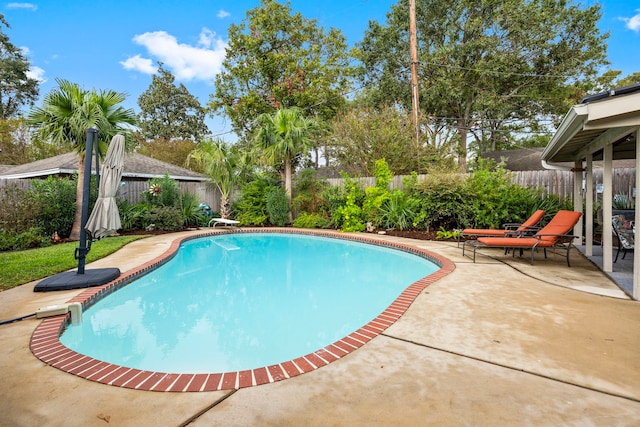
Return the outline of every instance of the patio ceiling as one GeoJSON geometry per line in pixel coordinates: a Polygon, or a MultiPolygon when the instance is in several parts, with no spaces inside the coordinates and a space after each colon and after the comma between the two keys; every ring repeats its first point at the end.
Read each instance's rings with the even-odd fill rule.
{"type": "Polygon", "coordinates": [[[613,144],[613,160],[636,158],[636,130],[640,128],[640,83],[612,91],[599,94],[584,99],[582,103],[572,107],[563,120],[558,130],[543,152],[541,157],[544,162],[569,162],[578,161],[584,158],[591,152],[594,160],[602,160],[602,149],[607,145],[613,144]]]}

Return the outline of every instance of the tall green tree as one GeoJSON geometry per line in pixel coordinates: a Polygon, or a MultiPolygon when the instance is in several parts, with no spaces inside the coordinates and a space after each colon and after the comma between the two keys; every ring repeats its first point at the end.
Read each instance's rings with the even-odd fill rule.
{"type": "Polygon", "coordinates": [[[284,176],[285,188],[289,203],[289,222],[292,222],[291,200],[292,196],[292,172],[296,163],[312,146],[312,142],[309,137],[317,126],[315,121],[305,118],[300,108],[282,108],[272,114],[263,113],[258,119],[258,127],[255,137],[256,146],[262,150],[262,156],[268,165],[275,167],[284,176]]]}
{"type": "Polygon", "coordinates": [[[36,101],[39,92],[38,81],[28,76],[30,64],[23,54],[21,50],[11,43],[7,34],[2,31],[2,27],[11,28],[1,13],[0,15],[0,120],[6,120],[18,116],[21,108],[24,106],[31,106],[36,101]]]}
{"type": "Polygon", "coordinates": [[[373,176],[377,159],[385,159],[389,168],[398,174],[408,174],[412,172],[425,173],[429,167],[445,163],[448,167],[452,167],[448,159],[449,151],[447,146],[436,147],[432,144],[424,143],[419,146],[415,145],[415,135],[411,117],[403,110],[385,105],[376,108],[361,106],[340,113],[331,121],[330,148],[330,156],[337,164],[338,169],[346,172],[353,176],[373,176]]]}
{"type": "MultiPolygon", "coordinates": [[[[457,133],[459,169],[466,170],[467,144],[470,135],[474,135],[480,152],[519,131],[525,131],[542,117],[559,117],[594,85],[599,70],[606,64],[606,34],[602,34],[597,25],[601,14],[599,5],[584,7],[569,0],[417,0],[420,106],[425,115],[446,121],[457,133]]],[[[357,46],[358,56],[362,63],[361,77],[374,91],[378,102],[394,101],[411,109],[408,0],[400,0],[388,13],[386,26],[371,21],[363,41],[357,46]]]]}
{"type": "Polygon", "coordinates": [[[196,142],[200,141],[210,132],[205,122],[206,112],[198,100],[187,89],[183,84],[176,85],[174,76],[159,63],[158,72],[152,77],[152,81],[148,89],[139,96],[138,103],[141,111],[138,117],[138,122],[141,136],[145,141],[160,140],[168,141],[177,140],[190,140],[196,142]]]}
{"type": "Polygon", "coordinates": [[[251,155],[236,144],[231,144],[219,139],[207,140],[198,144],[197,148],[190,153],[187,160],[188,165],[195,163],[198,169],[208,176],[211,181],[221,193],[221,214],[222,218],[230,218],[231,214],[231,198],[233,193],[246,178],[252,167],[251,155]]]}
{"type": "Polygon", "coordinates": [[[34,135],[38,138],[56,145],[65,145],[74,150],[78,153],[78,180],[76,194],[76,210],[70,238],[79,240],[81,221],[81,210],[83,199],[83,192],[84,180],[90,178],[84,176],[84,167],[87,129],[95,127],[98,131],[98,142],[102,153],[106,152],[106,148],[112,137],[118,133],[129,134],[129,129],[125,125],[133,125],[137,122],[133,109],[126,109],[119,105],[126,99],[126,94],[111,90],[91,91],[83,89],[77,84],[61,79],[56,79],[58,86],[45,96],[42,107],[33,108],[28,115],[27,120],[34,130],[34,135]]]}
{"type": "Polygon", "coordinates": [[[261,0],[259,6],[246,12],[246,19],[238,25],[231,25],[229,29],[229,42],[222,72],[215,77],[216,92],[210,96],[209,106],[214,111],[226,114],[230,119],[234,129],[240,136],[249,136],[256,125],[255,118],[262,113],[271,113],[282,108],[298,107],[304,109],[308,116],[326,120],[334,116],[345,102],[343,94],[349,86],[349,78],[353,70],[351,66],[344,35],[338,30],[332,28],[325,32],[323,28],[318,26],[316,21],[304,18],[300,13],[293,13],[289,3],[282,4],[272,0],[261,0]]]}

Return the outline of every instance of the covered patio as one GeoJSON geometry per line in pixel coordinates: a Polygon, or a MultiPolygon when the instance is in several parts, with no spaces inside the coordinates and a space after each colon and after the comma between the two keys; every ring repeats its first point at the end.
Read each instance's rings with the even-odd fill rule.
{"type": "MultiPolygon", "coordinates": [[[[594,185],[602,185],[602,234],[601,249],[594,246],[594,219],[592,214],[586,214],[576,227],[575,234],[581,237],[583,253],[601,267],[602,271],[617,281],[626,280],[624,275],[616,274],[615,270],[624,271],[622,263],[614,265],[612,219],[613,213],[613,160],[634,159],[636,171],[640,168],[640,160],[637,156],[640,142],[640,83],[597,94],[584,98],[581,103],[572,107],[564,118],[557,132],[542,153],[542,163],[547,169],[566,168],[553,163],[574,162],[574,209],[592,213],[598,208],[594,203],[594,185]],[[593,161],[603,161],[603,182],[595,183],[593,179],[593,161]]],[[[632,297],[637,300],[640,295],[640,257],[633,256],[630,291],[632,297]]],[[[640,188],[640,174],[636,173],[634,190],[640,188]]],[[[635,209],[635,223],[640,224],[640,211],[635,209]]]]}

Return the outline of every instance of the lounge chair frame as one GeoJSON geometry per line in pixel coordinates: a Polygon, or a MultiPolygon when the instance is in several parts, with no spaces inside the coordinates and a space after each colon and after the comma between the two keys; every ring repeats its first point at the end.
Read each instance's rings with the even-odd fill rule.
{"type": "MultiPolygon", "coordinates": [[[[463,249],[463,255],[472,258],[474,263],[476,262],[476,254],[478,250],[485,248],[505,248],[505,253],[509,250],[513,250],[513,256],[515,256],[515,251],[516,249],[520,250],[520,256],[522,256],[525,249],[530,249],[531,251],[530,263],[534,265],[534,257],[536,249],[543,248],[545,259],[547,259],[547,249],[553,249],[554,253],[558,255],[558,250],[565,253],[560,255],[567,258],[567,266],[571,267],[570,260],[570,252],[573,246],[573,240],[579,236],[567,234],[557,235],[559,234],[537,234],[529,238],[534,238],[538,241],[532,245],[525,246],[516,244],[495,246],[483,244],[482,242],[475,240],[468,240],[464,242],[463,249]],[[558,240],[551,246],[538,246],[543,242],[542,237],[558,237],[558,240]],[[473,247],[473,253],[472,257],[465,254],[467,246],[473,247]]],[[[518,237],[513,237],[514,240],[518,240],[518,237]]]]}

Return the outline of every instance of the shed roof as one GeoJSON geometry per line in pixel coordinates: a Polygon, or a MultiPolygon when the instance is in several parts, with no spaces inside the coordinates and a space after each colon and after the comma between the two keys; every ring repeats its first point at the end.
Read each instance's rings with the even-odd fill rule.
{"type": "MultiPolygon", "coordinates": [[[[204,181],[208,179],[205,176],[196,172],[136,153],[126,153],[125,158],[123,177],[149,179],[157,177],[161,177],[168,173],[170,178],[181,181],[204,181]]],[[[30,163],[11,167],[10,169],[0,173],[0,178],[12,179],[45,177],[49,175],[68,174],[76,173],[78,169],[78,154],[71,152],[49,158],[40,160],[30,163]]],[[[92,165],[92,172],[95,172],[95,167],[92,165]]]]}

